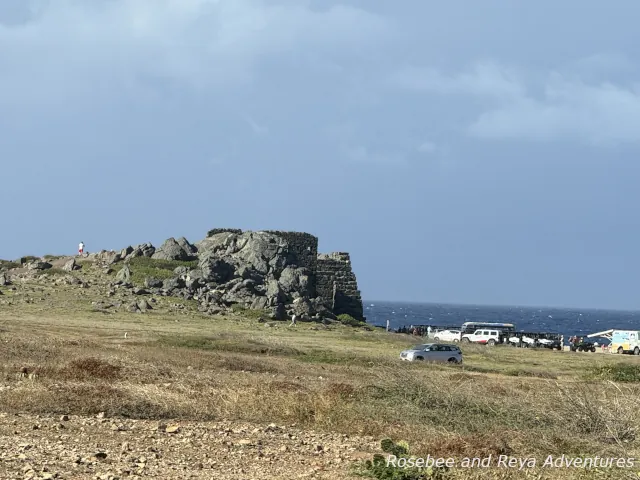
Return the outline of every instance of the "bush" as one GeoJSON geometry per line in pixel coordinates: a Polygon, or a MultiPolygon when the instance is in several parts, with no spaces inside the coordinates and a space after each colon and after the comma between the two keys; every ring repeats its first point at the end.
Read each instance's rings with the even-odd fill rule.
{"type": "Polygon", "coordinates": [[[410,460],[415,461],[416,457],[410,455],[409,445],[405,441],[395,442],[390,439],[385,439],[381,441],[381,449],[389,455],[395,456],[394,463],[388,462],[386,457],[377,453],[372,459],[356,465],[356,474],[365,477],[383,480],[442,480],[448,470],[446,467],[417,467],[407,466],[410,460]],[[402,467],[398,464],[405,464],[402,467]]]}
{"type": "Polygon", "coordinates": [[[598,379],[619,382],[640,382],[640,365],[628,363],[616,363],[618,364],[593,366],[590,371],[590,376],[594,377],[598,379]]]}
{"type": "Polygon", "coordinates": [[[21,264],[16,263],[16,262],[4,260],[0,260],[0,271],[13,269],[15,268],[19,268],[21,264]]]}
{"type": "Polygon", "coordinates": [[[338,321],[345,325],[354,326],[361,326],[366,325],[365,322],[360,321],[348,314],[341,314],[337,316],[338,321]]]}

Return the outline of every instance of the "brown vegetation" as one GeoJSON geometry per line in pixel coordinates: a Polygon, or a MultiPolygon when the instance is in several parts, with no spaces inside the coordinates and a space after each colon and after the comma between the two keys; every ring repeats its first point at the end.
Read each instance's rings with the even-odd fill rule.
{"type": "MultiPolygon", "coordinates": [[[[253,319],[203,317],[189,307],[179,313],[170,311],[171,299],[160,299],[153,312],[141,314],[114,313],[108,317],[91,311],[91,301],[99,298],[99,288],[79,289],[63,285],[54,288],[46,285],[25,286],[7,296],[13,299],[0,310],[0,340],[1,410],[7,413],[94,415],[103,412],[110,417],[182,421],[222,421],[296,425],[303,429],[408,441],[416,454],[449,457],[504,455],[544,458],[549,455],[640,457],[636,436],[640,421],[640,385],[634,381],[639,358],[497,347],[464,346],[464,366],[400,363],[397,353],[413,342],[413,338],[338,325],[322,328],[309,324],[268,326],[253,319]],[[22,303],[19,298],[33,298],[37,292],[42,302],[22,303]]],[[[528,472],[511,469],[494,472],[494,478],[594,478],[620,478],[640,472],[640,461],[635,469],[596,471],[573,468],[528,472]]],[[[479,472],[453,470],[450,478],[470,478],[479,472]]]]}

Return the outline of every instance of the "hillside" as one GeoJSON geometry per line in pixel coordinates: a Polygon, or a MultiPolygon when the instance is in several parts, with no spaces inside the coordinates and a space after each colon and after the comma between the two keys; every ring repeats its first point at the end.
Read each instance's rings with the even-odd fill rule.
{"type": "MultiPolygon", "coordinates": [[[[221,281],[208,286],[206,302],[201,291],[181,287],[167,289],[175,279],[204,265],[201,258],[170,259],[134,254],[132,250],[96,253],[85,258],[53,257],[2,264],[0,276],[0,448],[0,478],[218,478],[227,479],[350,478],[359,461],[381,452],[381,439],[406,440],[417,455],[461,458],[505,455],[540,459],[537,468],[453,468],[440,478],[536,479],[541,478],[637,478],[640,463],[632,468],[539,468],[547,456],[639,457],[637,440],[640,367],[637,358],[464,345],[464,366],[400,363],[398,352],[415,341],[410,337],[373,330],[364,324],[343,325],[332,311],[318,310],[294,327],[276,319],[276,306],[250,309],[255,302],[221,281]]],[[[304,296],[287,292],[279,279],[286,311],[293,313],[304,296]]],[[[223,268],[212,268],[217,276],[223,268]]]]}

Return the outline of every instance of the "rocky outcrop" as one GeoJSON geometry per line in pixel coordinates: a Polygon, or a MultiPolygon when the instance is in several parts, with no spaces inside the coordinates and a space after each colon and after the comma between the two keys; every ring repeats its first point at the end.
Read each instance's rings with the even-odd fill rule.
{"type": "Polygon", "coordinates": [[[197,249],[192,245],[183,237],[177,240],[173,237],[166,240],[150,257],[154,259],[187,261],[194,259],[197,252],[197,249]]]}
{"type": "MultiPolygon", "coordinates": [[[[330,257],[334,263],[327,263],[328,257],[317,254],[318,238],[306,233],[270,231],[243,231],[235,229],[215,229],[209,231],[206,238],[192,245],[184,238],[169,238],[157,249],[149,243],[124,249],[120,253],[100,252],[101,258],[106,265],[123,261],[125,265],[116,275],[117,282],[122,285],[130,284],[132,273],[126,261],[141,256],[162,260],[197,261],[190,266],[178,266],[171,277],[161,279],[148,277],[145,281],[145,292],[196,300],[200,311],[218,315],[238,306],[263,311],[272,318],[282,320],[296,313],[301,319],[335,318],[339,313],[348,313],[362,320],[362,304],[353,273],[342,256],[330,257]]],[[[131,305],[131,311],[146,311],[136,302],[136,308],[131,305]]]]}

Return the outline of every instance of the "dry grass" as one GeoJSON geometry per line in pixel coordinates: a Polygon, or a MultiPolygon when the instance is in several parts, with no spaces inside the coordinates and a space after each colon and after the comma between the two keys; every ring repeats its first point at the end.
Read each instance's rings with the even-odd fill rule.
{"type": "MultiPolygon", "coordinates": [[[[617,384],[606,379],[622,368],[625,373],[638,367],[638,358],[496,347],[464,346],[465,366],[400,363],[397,352],[414,342],[413,338],[340,326],[314,330],[310,325],[267,327],[252,319],[202,317],[192,309],[177,313],[170,312],[171,299],[162,299],[151,314],[139,315],[117,312],[107,318],[90,310],[90,302],[101,297],[99,290],[42,286],[26,286],[24,291],[13,294],[17,302],[0,310],[0,371],[4,387],[0,391],[0,404],[5,412],[96,414],[103,411],[110,415],[146,419],[237,420],[298,425],[315,429],[407,440],[418,454],[449,457],[501,455],[546,457],[551,454],[634,457],[639,455],[636,433],[640,422],[640,385],[632,381],[617,384]],[[20,303],[19,299],[37,295],[45,299],[38,303],[20,303]]],[[[600,472],[561,468],[537,477],[528,471],[484,471],[484,478],[608,478],[614,471],[600,472]]],[[[471,478],[479,472],[456,472],[462,478],[471,478]]],[[[624,478],[619,470],[612,478],[624,478]]]]}

